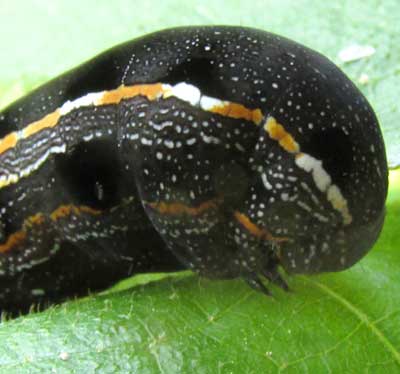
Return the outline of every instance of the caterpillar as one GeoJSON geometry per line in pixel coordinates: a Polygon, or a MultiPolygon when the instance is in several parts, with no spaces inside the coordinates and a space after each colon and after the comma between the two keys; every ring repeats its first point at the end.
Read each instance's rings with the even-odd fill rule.
{"type": "Polygon", "coordinates": [[[134,273],[191,269],[209,278],[243,278],[253,287],[268,293],[263,278],[287,288],[279,268],[290,274],[339,271],[350,267],[362,258],[376,241],[384,221],[388,174],[384,143],[376,116],[362,93],[333,63],[319,53],[288,39],[257,29],[228,26],[169,28],[119,45],[36,89],[0,112],[0,310],[24,310],[34,303],[53,302],[108,286],[117,280],[134,273]]]}

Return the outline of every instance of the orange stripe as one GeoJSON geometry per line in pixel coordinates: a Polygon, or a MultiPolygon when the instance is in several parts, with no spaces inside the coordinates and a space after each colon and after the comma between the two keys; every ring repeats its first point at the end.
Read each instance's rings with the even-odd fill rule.
{"type": "MultiPolygon", "coordinates": [[[[11,251],[15,247],[20,244],[27,239],[27,228],[30,228],[34,225],[42,225],[45,221],[45,217],[43,213],[39,213],[34,215],[27,218],[22,225],[22,229],[13,233],[8,236],[7,240],[4,244],[0,244],[0,253],[5,253],[11,251]]],[[[102,213],[101,211],[87,206],[62,205],[59,207],[50,214],[50,218],[54,221],[68,216],[74,214],[78,215],[82,213],[86,213],[92,215],[98,215],[102,213]]]]}
{"type": "Polygon", "coordinates": [[[58,221],[57,220],[68,216],[73,214],[78,215],[82,213],[86,213],[92,215],[98,215],[102,213],[101,211],[87,206],[62,205],[59,207],[50,214],[50,218],[54,221],[58,221]]]}
{"type": "MultiPolygon", "coordinates": [[[[104,92],[101,98],[93,104],[96,106],[111,104],[117,104],[122,100],[141,95],[146,97],[150,100],[154,100],[166,93],[161,83],[155,83],[153,84],[142,84],[130,86],[126,86],[122,85],[116,89],[104,92]]],[[[213,107],[209,111],[213,113],[217,113],[227,117],[251,121],[258,125],[262,121],[263,115],[260,109],[250,109],[241,104],[230,102],[213,107]]],[[[29,124],[23,129],[21,138],[25,139],[44,129],[55,127],[59,122],[61,116],[59,108],[55,111],[48,114],[41,119],[29,124]]],[[[17,132],[11,132],[0,140],[0,155],[10,149],[16,146],[19,140],[17,132]]]]}
{"type": "Polygon", "coordinates": [[[267,230],[263,228],[261,228],[252,222],[249,217],[244,214],[237,211],[235,211],[234,214],[235,219],[251,234],[256,237],[260,239],[277,242],[284,242],[289,240],[288,238],[282,237],[275,237],[267,230]]]}
{"type": "Polygon", "coordinates": [[[184,204],[178,202],[170,203],[163,202],[151,203],[147,203],[150,207],[157,211],[161,214],[170,215],[180,215],[185,214],[193,216],[198,216],[209,210],[217,208],[220,200],[216,199],[213,199],[202,203],[196,207],[191,207],[184,204]]]}
{"type": "Polygon", "coordinates": [[[12,132],[0,140],[0,154],[4,153],[6,151],[11,148],[12,148],[16,145],[18,141],[18,137],[16,132],[12,132]]]}
{"type": "Polygon", "coordinates": [[[27,138],[32,135],[46,128],[50,128],[56,126],[60,117],[60,114],[58,108],[57,110],[47,115],[40,120],[32,123],[24,128],[23,131],[23,138],[27,138]]]}
{"type": "MultiPolygon", "coordinates": [[[[59,110],[57,110],[47,115],[40,120],[34,122],[25,127],[22,131],[22,139],[27,138],[32,135],[44,129],[56,126],[60,117],[59,110]]],[[[6,151],[16,146],[19,140],[18,136],[16,132],[12,132],[0,140],[0,155],[6,151]]]]}
{"type": "Polygon", "coordinates": [[[0,253],[5,253],[11,250],[16,246],[25,240],[27,235],[25,231],[21,230],[14,233],[8,236],[7,241],[3,244],[0,245],[0,253]]]}
{"type": "Polygon", "coordinates": [[[289,132],[287,132],[283,126],[277,122],[274,117],[269,117],[265,123],[264,128],[272,139],[278,141],[281,147],[282,147],[287,151],[291,153],[296,153],[300,151],[300,148],[298,144],[289,132]]]}
{"type": "MultiPolygon", "coordinates": [[[[124,99],[130,98],[139,95],[146,96],[149,100],[153,100],[163,94],[162,83],[157,83],[155,84],[149,84],[129,86],[121,86],[116,89],[105,92],[101,99],[95,104],[96,106],[117,103],[124,99]]],[[[61,116],[59,109],[58,109],[48,114],[41,119],[27,125],[22,131],[22,139],[25,139],[44,129],[55,127],[58,123],[61,116]]],[[[10,149],[16,146],[19,140],[17,132],[12,132],[0,140],[0,155],[10,149]]]]}
{"type": "Polygon", "coordinates": [[[22,225],[23,229],[20,230],[8,236],[7,241],[3,244],[0,245],[0,253],[5,253],[11,250],[16,246],[25,241],[27,237],[27,233],[26,228],[31,227],[34,225],[39,225],[43,223],[45,219],[43,213],[39,213],[34,215],[27,218],[22,225]]]}
{"type": "Polygon", "coordinates": [[[27,227],[30,227],[34,225],[39,225],[44,223],[45,219],[44,215],[42,213],[38,213],[38,214],[28,217],[24,223],[27,227]]]}
{"type": "Polygon", "coordinates": [[[96,105],[116,104],[120,102],[121,100],[131,98],[139,95],[147,97],[150,100],[154,100],[162,95],[164,91],[161,83],[157,83],[153,84],[144,84],[140,85],[126,86],[122,85],[116,89],[105,92],[103,96],[96,105]]]}
{"type": "Polygon", "coordinates": [[[227,117],[238,119],[243,119],[254,122],[257,126],[261,122],[263,115],[260,109],[250,109],[246,107],[241,104],[230,102],[228,102],[223,104],[212,107],[209,111],[215,113],[217,113],[227,117]]]}

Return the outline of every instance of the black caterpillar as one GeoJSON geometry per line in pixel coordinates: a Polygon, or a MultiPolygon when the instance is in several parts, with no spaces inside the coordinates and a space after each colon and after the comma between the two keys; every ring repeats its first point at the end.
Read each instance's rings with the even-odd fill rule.
{"type": "Polygon", "coordinates": [[[211,278],[244,278],[254,287],[269,292],[260,280],[263,276],[285,288],[286,284],[277,271],[279,265],[288,273],[314,273],[346,269],[362,258],[375,242],[382,228],[388,176],[384,144],[377,120],[368,102],[350,80],[325,57],[295,42],[263,31],[240,27],[184,27],[157,32],[118,46],[42,86],[5,109],[0,117],[0,310],[26,310],[32,303],[51,302],[105,287],[123,277],[140,272],[167,271],[189,268],[211,278]]]}

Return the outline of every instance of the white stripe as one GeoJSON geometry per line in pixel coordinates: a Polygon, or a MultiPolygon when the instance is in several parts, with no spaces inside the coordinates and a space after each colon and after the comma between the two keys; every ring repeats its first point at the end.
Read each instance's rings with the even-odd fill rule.
{"type": "Polygon", "coordinates": [[[64,103],[61,107],[59,111],[60,115],[65,115],[69,113],[73,110],[82,107],[86,106],[97,105],[101,100],[104,95],[104,91],[100,92],[90,93],[86,95],[72,101],[68,101],[64,103]]]}
{"type": "Polygon", "coordinates": [[[295,161],[296,165],[307,172],[312,173],[313,179],[317,187],[321,192],[325,192],[330,185],[332,181],[330,176],[325,170],[322,165],[322,161],[319,160],[310,155],[306,154],[301,154],[296,157],[295,161]]]}
{"type": "Polygon", "coordinates": [[[163,97],[166,98],[173,96],[189,103],[194,106],[198,106],[200,101],[201,95],[200,89],[193,85],[185,83],[184,81],[173,86],[167,85],[162,86],[165,91],[163,97]]]}
{"type": "Polygon", "coordinates": [[[200,100],[200,108],[206,111],[207,111],[214,108],[215,107],[223,107],[223,106],[228,104],[228,102],[215,98],[204,95],[203,95],[200,100]]]}

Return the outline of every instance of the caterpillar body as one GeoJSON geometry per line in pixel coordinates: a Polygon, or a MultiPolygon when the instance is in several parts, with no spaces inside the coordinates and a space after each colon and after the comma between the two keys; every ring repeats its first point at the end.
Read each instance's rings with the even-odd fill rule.
{"type": "Polygon", "coordinates": [[[24,309],[33,303],[57,300],[105,287],[123,277],[137,272],[168,271],[189,268],[211,278],[244,278],[253,286],[268,292],[261,280],[263,276],[286,288],[276,268],[281,267],[288,273],[311,273],[345,270],[363,257],[375,242],[382,228],[388,175],[384,144],[375,114],[363,95],[337,67],[322,55],[290,40],[263,31],[242,27],[212,26],[175,28],[154,33],[118,46],[49,82],[11,105],[0,114],[0,309],[24,309]]]}

